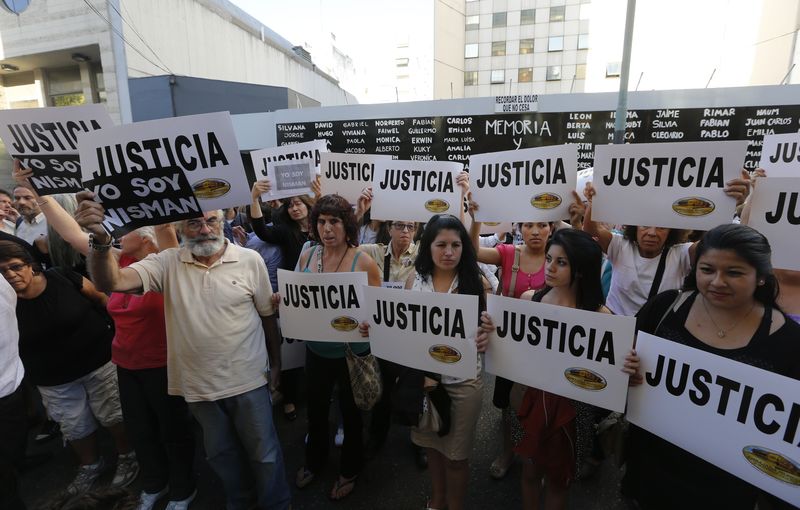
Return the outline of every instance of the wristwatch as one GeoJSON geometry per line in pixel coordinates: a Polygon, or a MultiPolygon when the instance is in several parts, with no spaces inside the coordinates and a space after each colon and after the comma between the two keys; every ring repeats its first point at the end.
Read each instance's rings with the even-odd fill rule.
{"type": "Polygon", "coordinates": [[[107,243],[96,243],[94,234],[89,234],[89,249],[99,252],[106,252],[112,247],[113,243],[113,237],[109,236],[107,243]]]}

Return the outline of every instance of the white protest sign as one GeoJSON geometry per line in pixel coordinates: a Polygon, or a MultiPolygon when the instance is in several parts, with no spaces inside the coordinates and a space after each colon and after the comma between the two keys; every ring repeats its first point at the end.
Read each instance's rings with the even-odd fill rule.
{"type": "Polygon", "coordinates": [[[262,201],[276,200],[295,196],[312,194],[311,184],[316,175],[312,159],[301,159],[301,160],[281,161],[272,161],[267,163],[267,179],[270,179],[271,187],[270,192],[261,195],[262,201]]]}
{"type": "Polygon", "coordinates": [[[578,148],[577,144],[560,145],[473,155],[469,159],[472,199],[480,205],[475,214],[476,221],[555,221],[569,218],[569,206],[573,201],[572,192],[576,185],[578,148]]]}
{"type": "Polygon", "coordinates": [[[29,181],[40,195],[77,192],[83,189],[78,151],[78,133],[89,132],[110,127],[114,125],[104,106],[101,103],[70,107],[56,107],[0,110],[0,135],[10,155],[21,160],[22,166],[33,170],[33,176],[29,181]]]}
{"type": "Polygon", "coordinates": [[[735,209],[735,200],[725,194],[723,190],[727,181],[740,177],[748,145],[748,141],[715,141],[707,142],[647,143],[607,145],[596,145],[595,150],[593,185],[597,192],[592,204],[592,217],[594,221],[615,224],[642,225],[685,229],[708,230],[720,224],[730,223],[735,209]]]}
{"type": "Polygon", "coordinates": [[[765,170],[768,177],[800,177],[800,133],[796,133],[764,135],[759,166],[765,170]]]}
{"type": "Polygon", "coordinates": [[[794,505],[800,505],[800,449],[797,445],[800,438],[800,381],[783,376],[723,357],[640,332],[637,339],[637,348],[644,380],[643,385],[630,388],[628,400],[627,417],[629,421],[728,472],[794,505]]]}
{"type": "Polygon", "coordinates": [[[313,141],[257,150],[250,152],[250,156],[253,163],[256,180],[264,179],[268,177],[267,163],[277,161],[287,161],[305,159],[313,159],[316,174],[320,174],[320,169],[321,153],[328,151],[326,140],[319,139],[313,141]]]}
{"type": "Polygon", "coordinates": [[[373,220],[394,220],[401,219],[410,221],[427,222],[433,215],[445,213],[459,216],[462,203],[462,190],[456,183],[456,178],[463,169],[462,163],[438,161],[380,160],[375,162],[373,177],[373,201],[370,215],[373,220]]]}
{"type": "Polygon", "coordinates": [[[372,186],[374,165],[376,160],[392,160],[391,156],[381,155],[373,155],[351,154],[324,152],[321,156],[321,189],[323,194],[337,194],[347,199],[349,203],[356,204],[364,187],[372,186]]]}
{"type": "MultiPolygon", "coordinates": [[[[305,366],[305,342],[284,336],[281,330],[281,371],[289,370],[305,366]]],[[[277,318],[279,330],[280,328],[280,318],[277,318]]]]}
{"type": "Polygon", "coordinates": [[[583,193],[587,183],[591,183],[593,179],[593,168],[587,168],[578,171],[576,185],[575,190],[583,200],[584,196],[583,193]]]}
{"type": "Polygon", "coordinates": [[[759,179],[751,197],[751,208],[748,225],[762,233],[768,238],[772,251],[772,267],[800,271],[800,258],[797,253],[797,241],[800,229],[800,172],[795,178],[784,177],[759,179]]]}
{"type": "Polygon", "coordinates": [[[487,309],[497,328],[491,337],[485,357],[486,371],[519,383],[614,411],[624,412],[629,376],[621,371],[625,356],[632,347],[635,331],[635,318],[618,316],[493,295],[487,297],[487,309]]]}
{"type": "Polygon", "coordinates": [[[513,228],[513,224],[510,222],[482,222],[481,227],[480,234],[502,233],[511,232],[513,228]]]}
{"type": "Polygon", "coordinates": [[[367,286],[367,274],[363,272],[331,273],[310,273],[289,271],[278,269],[278,285],[281,298],[280,305],[282,332],[284,336],[295,339],[332,342],[362,342],[366,340],[359,334],[358,325],[366,316],[367,310],[362,303],[362,287],[367,286]]]}
{"type": "Polygon", "coordinates": [[[364,294],[369,315],[371,352],[378,357],[406,366],[435,373],[469,379],[477,377],[477,348],[474,342],[478,331],[478,296],[365,287],[364,294]]]}
{"type": "Polygon", "coordinates": [[[538,95],[534,94],[526,94],[522,95],[495,96],[495,113],[508,113],[531,112],[538,111],[538,95]]]}
{"type": "Polygon", "coordinates": [[[106,128],[96,132],[78,134],[83,184],[94,192],[107,211],[103,226],[115,237],[145,225],[155,225],[197,216],[203,212],[249,203],[251,199],[246,176],[228,111],[206,114],[162,119],[106,128]]]}

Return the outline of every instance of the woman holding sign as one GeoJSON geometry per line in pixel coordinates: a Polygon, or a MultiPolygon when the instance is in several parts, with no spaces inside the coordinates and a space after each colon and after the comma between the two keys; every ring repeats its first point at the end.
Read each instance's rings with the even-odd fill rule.
{"type": "MultiPolygon", "coordinates": [[[[514,450],[523,458],[522,491],[523,509],[538,509],[542,488],[544,488],[546,509],[566,508],[568,486],[575,476],[576,458],[576,407],[569,399],[534,388],[527,388],[517,413],[522,430],[522,435],[514,450]]],[[[520,298],[561,306],[603,313],[611,313],[603,304],[604,299],[600,277],[602,261],[602,253],[599,247],[587,233],[573,229],[562,229],[553,234],[548,243],[545,258],[545,286],[541,291],[527,290],[520,298]]]]}
{"type": "MultiPolygon", "coordinates": [[[[306,371],[308,386],[308,438],[306,450],[306,465],[299,470],[296,476],[296,485],[300,488],[307,486],[324,467],[328,457],[330,434],[328,419],[331,394],[334,386],[338,386],[338,399],[343,421],[344,433],[339,476],[330,493],[331,500],[341,500],[352,492],[363,463],[362,416],[354,401],[348,367],[345,357],[345,344],[333,342],[311,342],[307,342],[306,371]]],[[[326,195],[319,199],[310,214],[311,236],[318,244],[310,247],[300,255],[298,266],[302,271],[311,273],[363,271],[367,273],[370,286],[381,286],[381,278],[377,265],[371,258],[358,251],[358,227],[350,204],[339,195],[326,195]]],[[[369,342],[349,344],[350,349],[357,355],[366,355],[369,351],[369,342]]]]}
{"type": "MultiPolygon", "coordinates": [[[[470,198],[470,214],[473,220],[470,230],[472,243],[476,250],[479,262],[497,266],[502,269],[498,290],[499,294],[508,297],[519,298],[525,291],[541,289],[545,284],[545,248],[553,228],[553,224],[549,222],[523,222],[519,224],[523,241],[522,245],[499,244],[492,248],[479,246],[479,235],[481,223],[474,221],[474,212],[479,205],[470,198]]],[[[496,377],[493,398],[494,405],[502,411],[502,452],[492,463],[489,470],[492,477],[498,479],[505,477],[514,459],[510,421],[510,395],[513,383],[507,379],[496,377]]]]}
{"type": "MultiPolygon", "coordinates": [[[[255,181],[251,190],[252,202],[248,211],[249,220],[256,236],[264,242],[279,246],[282,255],[281,269],[294,270],[303,246],[309,239],[309,214],[314,204],[314,199],[306,195],[300,195],[283,200],[281,206],[273,216],[273,221],[272,225],[266,225],[261,207],[260,199],[261,195],[270,191],[271,185],[269,179],[255,181]]],[[[301,368],[282,371],[280,389],[283,396],[283,412],[287,420],[294,421],[297,416],[295,404],[301,368]]]]}
{"type": "MultiPolygon", "coordinates": [[[[428,506],[429,510],[439,509],[460,510],[464,508],[469,478],[469,467],[468,458],[473,446],[475,430],[481,407],[483,384],[480,374],[480,360],[476,358],[479,376],[475,379],[466,380],[442,375],[425,388],[444,423],[436,430],[425,427],[412,429],[412,441],[427,450],[428,467],[432,482],[432,494],[428,506]]],[[[484,286],[475,251],[465,228],[459,219],[451,215],[435,215],[428,223],[420,241],[418,253],[415,263],[416,274],[412,274],[406,282],[406,287],[416,291],[466,294],[479,296],[480,308],[482,312],[481,323],[476,340],[478,352],[484,352],[488,344],[488,335],[495,327],[485,310],[484,286]]],[[[362,324],[362,335],[367,333],[362,324]]]]}
{"type": "MultiPolygon", "coordinates": [[[[636,329],[700,350],[800,380],[800,326],[785,316],[776,303],[778,287],[770,262],[771,250],[766,237],[749,227],[731,224],[717,227],[708,232],[697,246],[697,258],[684,284],[683,291],[667,291],[650,300],[638,314],[636,329]]],[[[636,426],[630,426],[626,475],[622,485],[624,493],[636,500],[641,509],[679,508],[688,507],[699,508],[754,509],[759,492],[755,487],[718,467],[636,426]]],[[[740,409],[739,397],[733,397],[725,415],[742,422],[756,420],[749,409],[740,409]]],[[[678,390],[700,395],[700,390],[691,389],[706,379],[696,373],[687,384],[678,382],[678,390]]],[[[637,368],[631,383],[641,385],[643,378],[637,368]]],[[[712,436],[713,432],[698,428],[698,433],[712,436]]],[[[705,390],[720,382],[719,376],[714,384],[709,380],[705,390]]],[[[657,377],[648,373],[648,379],[657,377]]],[[[739,382],[731,381],[738,388],[739,382]]]]}

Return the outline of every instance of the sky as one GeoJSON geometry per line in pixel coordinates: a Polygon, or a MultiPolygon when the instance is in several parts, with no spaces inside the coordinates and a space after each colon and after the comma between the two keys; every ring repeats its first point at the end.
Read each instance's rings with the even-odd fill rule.
{"type": "MultiPolygon", "coordinates": [[[[427,12],[431,3],[427,0],[406,0],[402,2],[377,0],[229,0],[234,4],[295,45],[311,44],[312,60],[318,60],[314,54],[316,43],[330,32],[335,34],[337,47],[352,58],[356,67],[367,69],[366,86],[374,87],[394,77],[384,75],[393,71],[395,45],[399,40],[407,39],[414,29],[416,19],[420,16],[433,16],[427,12]]],[[[349,90],[358,96],[360,90],[349,90]]]]}

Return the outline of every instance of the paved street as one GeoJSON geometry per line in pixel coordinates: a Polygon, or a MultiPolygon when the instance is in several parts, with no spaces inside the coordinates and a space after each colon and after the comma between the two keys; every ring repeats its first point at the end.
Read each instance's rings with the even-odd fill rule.
{"type": "MultiPolygon", "coordinates": [[[[429,489],[427,474],[415,466],[406,428],[394,427],[384,450],[366,465],[353,494],[341,503],[332,503],[327,496],[337,474],[338,451],[334,449],[328,469],[309,486],[301,491],[294,489],[293,509],[310,510],[336,507],[357,510],[410,510],[423,509],[429,489]]],[[[516,466],[503,481],[495,481],[488,476],[488,469],[497,449],[497,440],[493,432],[499,423],[499,414],[491,405],[492,384],[486,384],[484,407],[480,420],[471,469],[471,483],[468,508],[477,510],[488,509],[512,510],[520,508],[519,482],[520,466],[516,466]]],[[[75,472],[75,462],[72,454],[55,440],[43,446],[31,446],[31,452],[53,451],[55,457],[46,464],[26,471],[23,476],[23,495],[30,508],[34,509],[68,484],[75,472]]],[[[625,508],[617,495],[618,473],[610,462],[606,462],[600,472],[592,480],[576,483],[572,488],[569,509],[621,510],[625,508]]],[[[301,408],[298,420],[290,424],[280,414],[278,424],[291,483],[295,472],[303,462],[304,412],[301,408]]],[[[205,463],[198,460],[199,494],[191,508],[195,510],[218,510],[224,508],[221,485],[205,463]]],[[[112,455],[110,439],[103,434],[103,452],[112,455]]],[[[107,484],[111,477],[110,473],[101,480],[101,485],[107,484]]],[[[139,491],[135,482],[131,489],[139,491]]]]}

